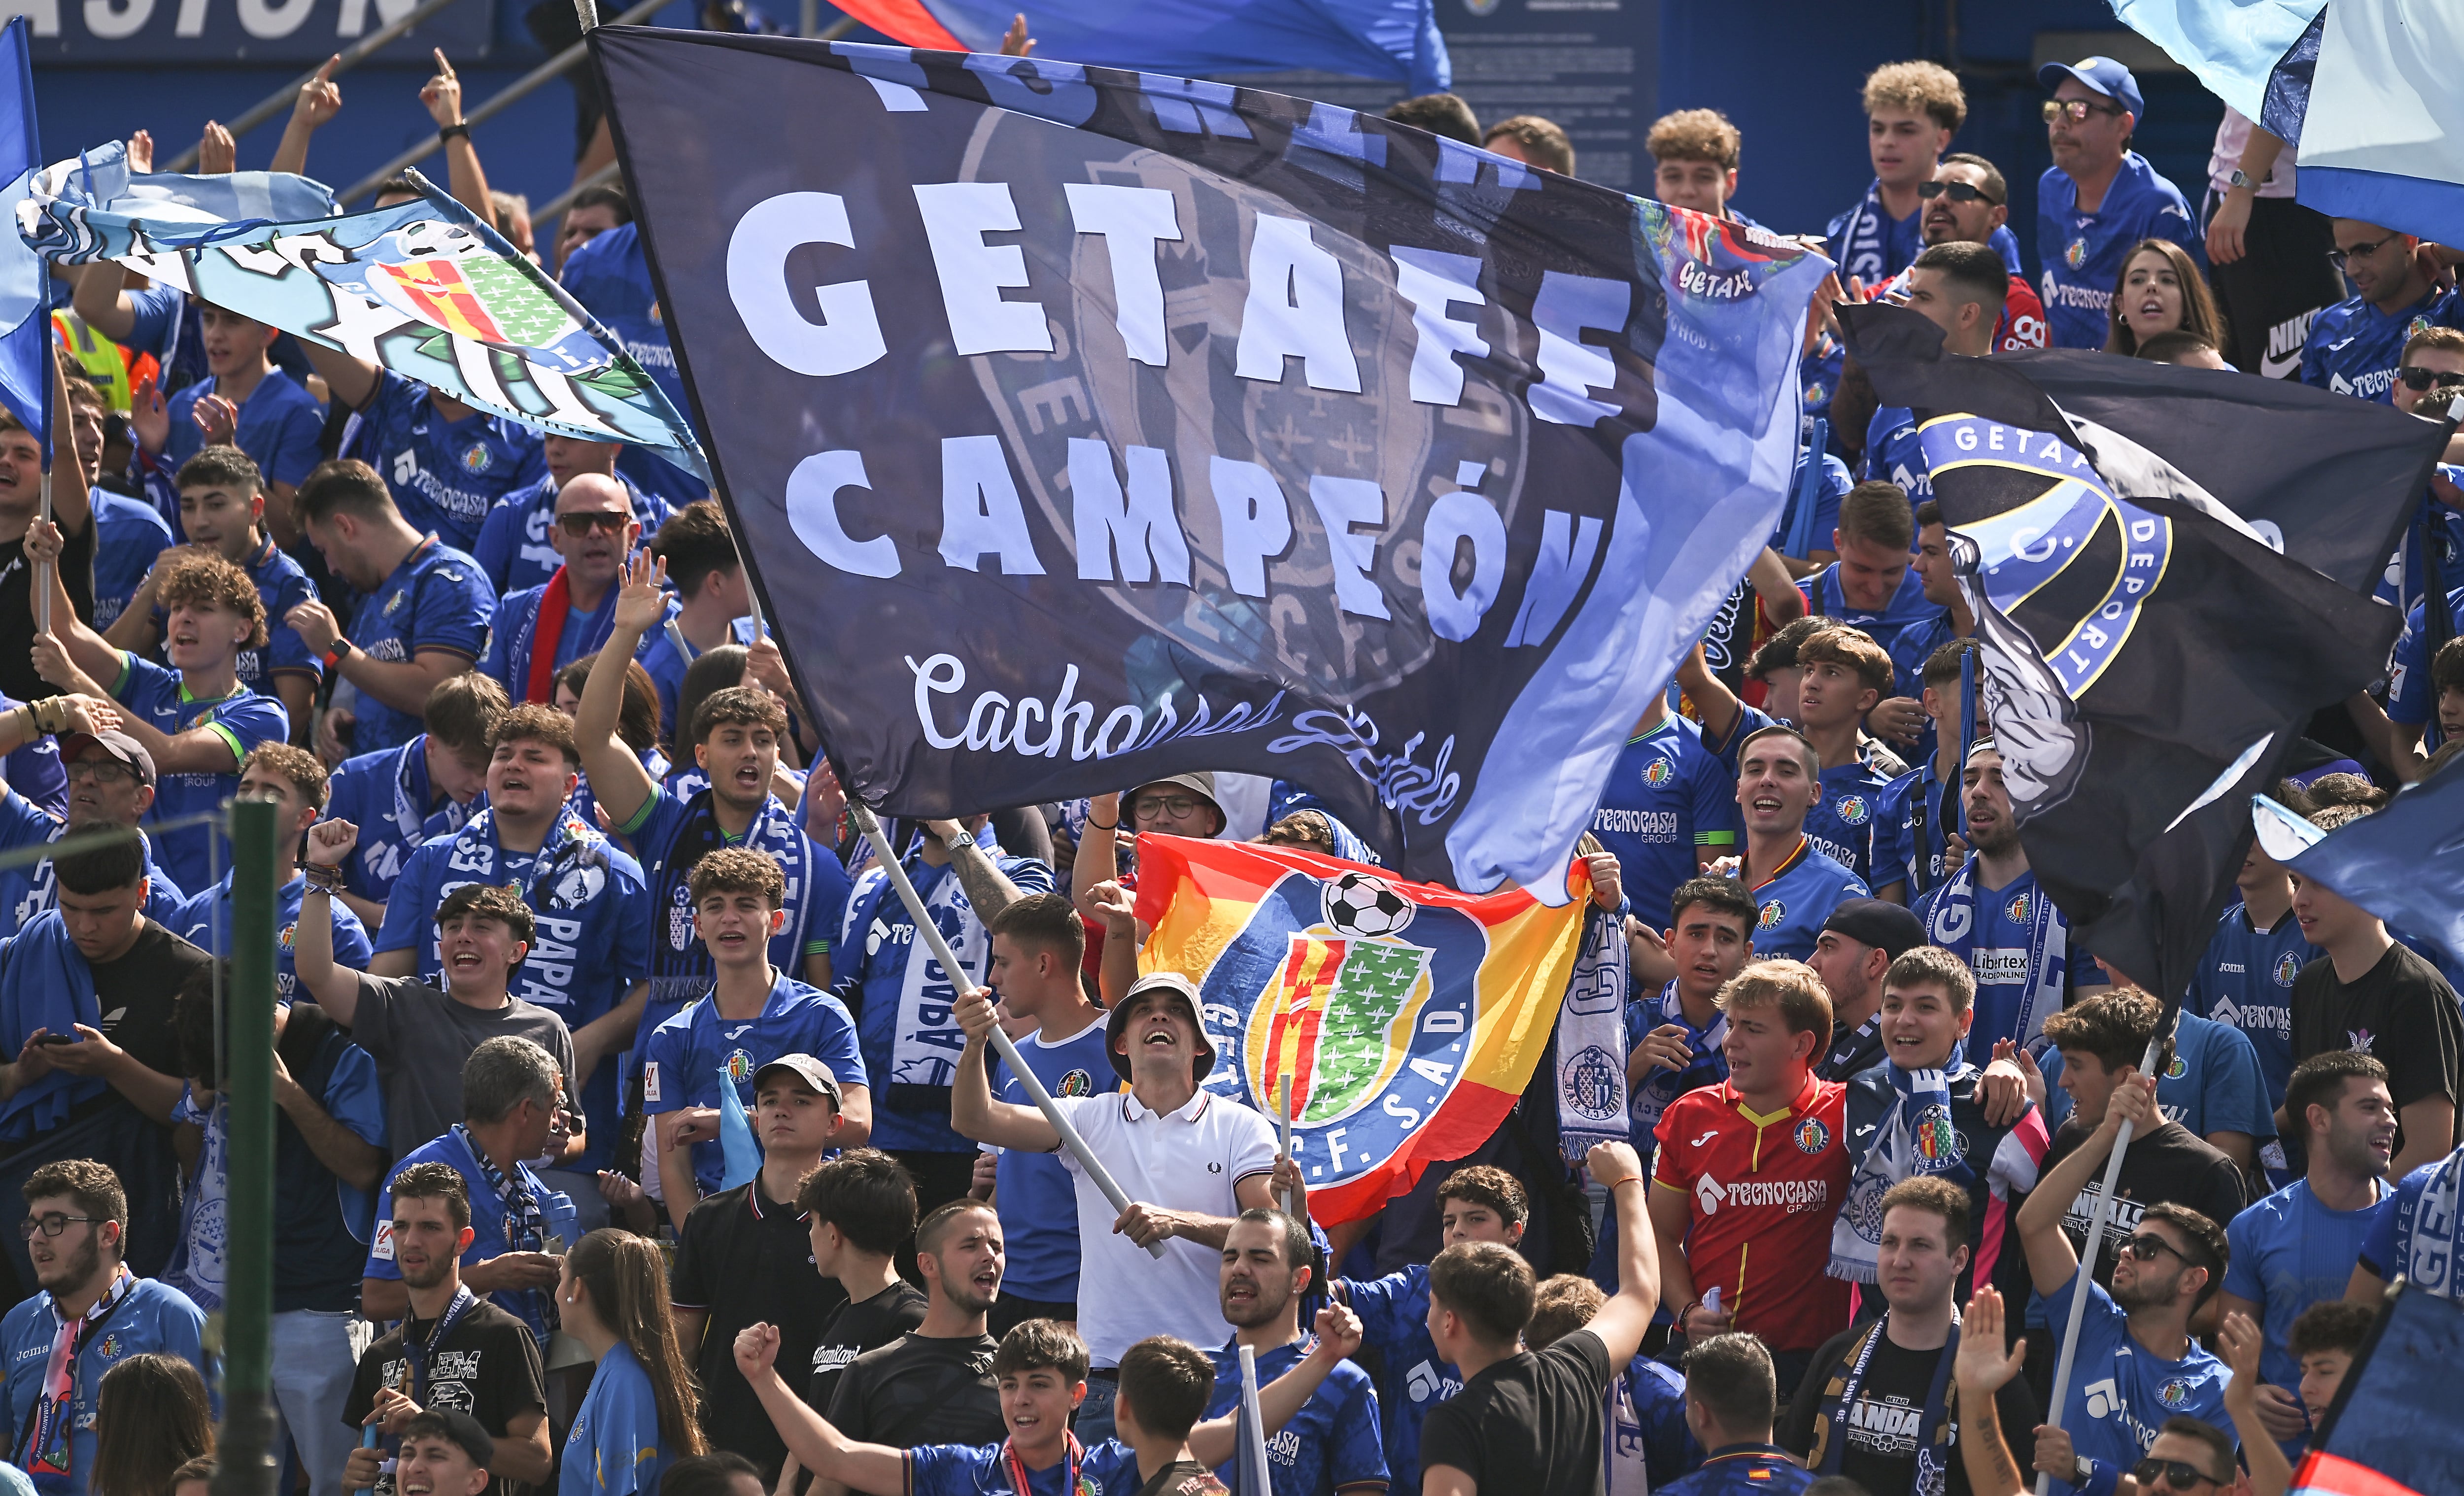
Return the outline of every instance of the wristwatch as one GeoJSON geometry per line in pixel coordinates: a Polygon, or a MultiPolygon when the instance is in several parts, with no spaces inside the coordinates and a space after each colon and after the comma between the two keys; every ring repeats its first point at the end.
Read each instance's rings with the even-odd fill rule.
{"type": "Polygon", "coordinates": [[[960,824],[958,827],[943,837],[945,847],[951,854],[956,855],[977,845],[974,836],[960,824]]]}
{"type": "Polygon", "coordinates": [[[338,637],[334,643],[323,655],[323,661],[328,671],[336,668],[340,662],[357,651],[355,645],[346,638],[338,637]]]}
{"type": "Polygon", "coordinates": [[[2076,1487],[2084,1488],[2092,1482],[2095,1472],[2095,1463],[2085,1456],[2075,1455],[2074,1470],[2071,1484],[2076,1487]]]}
{"type": "Polygon", "coordinates": [[[2254,189],[2259,185],[2241,169],[2236,166],[2230,174],[2228,180],[2229,188],[2254,189]]]}

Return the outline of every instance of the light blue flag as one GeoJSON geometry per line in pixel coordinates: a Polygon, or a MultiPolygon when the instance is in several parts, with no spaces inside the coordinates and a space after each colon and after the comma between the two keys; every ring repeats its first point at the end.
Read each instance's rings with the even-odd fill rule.
{"type": "Polygon", "coordinates": [[[2352,217],[2451,245],[2464,239],[2464,91],[2454,87],[2454,58],[2464,55],[2464,8],[2450,0],[2113,0],[2117,16],[2189,70],[2226,102],[2296,148],[2296,199],[2329,216],[2352,217]]]}
{"type": "Polygon", "coordinates": [[[753,1134],[749,1119],[726,1067],[719,1067],[720,1140],[725,1162],[721,1189],[733,1189],[752,1181],[760,1172],[762,1155],[753,1134]]]}
{"type": "Polygon", "coordinates": [[[41,172],[31,194],[37,211],[20,218],[27,244],[59,263],[117,262],[197,297],[436,388],[464,403],[545,432],[648,447],[687,472],[708,476],[692,429],[616,340],[547,275],[463,206],[412,173],[422,199],[337,217],[327,188],[302,178],[262,172],[221,177],[129,176],[117,144],[41,172]]]}
{"type": "MultiPolygon", "coordinates": [[[[45,314],[49,278],[40,256],[12,237],[0,232],[0,400],[43,445],[47,469],[50,461],[50,318],[45,314]]],[[[16,94],[11,105],[0,108],[0,178],[9,184],[0,190],[0,208],[12,214],[29,194],[38,163],[39,145],[30,65],[29,22],[23,15],[11,19],[0,33],[0,77],[16,94]]]]}

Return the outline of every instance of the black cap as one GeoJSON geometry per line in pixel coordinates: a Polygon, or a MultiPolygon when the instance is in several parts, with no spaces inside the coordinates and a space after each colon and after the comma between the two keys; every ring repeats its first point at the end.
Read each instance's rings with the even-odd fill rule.
{"type": "Polygon", "coordinates": [[[1866,946],[1881,948],[1892,960],[1913,948],[1928,943],[1924,927],[1915,914],[1902,905],[1873,898],[1851,898],[1838,904],[1821,928],[1825,931],[1836,931],[1866,946]]]}
{"type": "Polygon", "coordinates": [[[462,1449],[481,1470],[492,1468],[495,1441],[472,1414],[449,1407],[429,1407],[413,1418],[404,1430],[405,1439],[434,1431],[462,1449]]]}

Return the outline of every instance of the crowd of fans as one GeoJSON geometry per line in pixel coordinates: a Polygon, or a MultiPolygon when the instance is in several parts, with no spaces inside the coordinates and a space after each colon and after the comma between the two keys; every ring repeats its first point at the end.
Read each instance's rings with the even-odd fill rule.
{"type": "MultiPolygon", "coordinates": [[[[1135,833],[1238,837],[1362,857],[1360,841],[1301,786],[1205,773],[887,833],[959,967],[935,962],[846,809],[715,502],[641,453],[533,431],[103,264],[76,276],[59,439],[76,471],[45,521],[35,436],[0,416],[0,851],[60,851],[0,877],[0,1426],[13,1432],[0,1484],[58,1496],[198,1496],[213,1471],[207,1315],[220,1306],[230,1230],[222,1025],[231,881],[220,804],[258,799],[280,811],[274,1369],[289,1489],[462,1496],[556,1484],[570,1496],[1206,1492],[1232,1477],[1242,1355],[1255,1356],[1273,1492],[1753,1490],[2009,1496],[2044,1470],[2061,1492],[2230,1487],[2278,1496],[2396,1274],[2453,1247],[2464,1047],[2453,955],[2419,943],[2253,849],[2181,1016],[2098,961],[2032,877],[1982,707],[1962,701],[1972,629],[1907,410],[1884,409],[1827,332],[1804,363],[1810,439],[1792,513],[1740,590],[1725,650],[1697,649],[1634,728],[1585,841],[1596,903],[1628,930],[1630,1140],[1562,1158],[1547,1074],[1493,1138],[1369,1219],[1320,1229],[1267,1116],[1203,1086],[1218,1059],[1191,982],[1136,967],[1135,833]],[[1116,1211],[986,1042],[997,1024],[1133,1202],[1116,1211]],[[2106,1157],[2133,1128],[2089,1281],[2079,1270],[2106,1157]],[[2079,1295],[2076,1372],[2050,1411],[2053,1361],[2079,1295]]],[[[2434,417],[2464,385],[2464,311],[2446,249],[2299,208],[2276,140],[2229,116],[2201,210],[2128,146],[2145,105],[2126,68],[2094,58],[2046,69],[2049,170],[2029,279],[1995,165],[1950,149],[1966,102],[1947,69],[1899,62],[1865,84],[1874,182],[1825,231],[1845,297],[1904,300],[1967,356],[2054,345],[2301,380],[2434,417]]],[[[2463,589],[2444,593],[2464,491],[2441,472],[2384,592],[2409,614],[2383,697],[2357,698],[2278,800],[2326,828],[2375,811],[2464,715],[2463,589]]],[[[539,255],[664,385],[675,369],[622,191],[581,195],[539,255]]],[[[1739,226],[1739,132],[1714,111],[1686,110],[1650,130],[1661,199],[1739,226]]],[[[1559,172],[1577,165],[1564,130],[1529,116],[1487,127],[1450,94],[1406,100],[1390,117],[1559,172]]],[[[443,56],[428,88],[457,193],[533,253],[521,205],[489,191],[443,56]]],[[[297,171],[342,98],[324,76],[305,87],[275,165],[297,171]]]]}

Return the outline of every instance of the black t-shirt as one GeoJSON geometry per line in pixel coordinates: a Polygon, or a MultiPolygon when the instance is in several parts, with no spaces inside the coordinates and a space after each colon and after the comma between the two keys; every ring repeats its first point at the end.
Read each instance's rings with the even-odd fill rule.
{"type": "MultiPolygon", "coordinates": [[[[43,680],[33,667],[31,652],[34,623],[32,607],[32,567],[26,559],[22,539],[0,541],[0,691],[21,702],[58,694],[57,688],[43,680]]],[[[98,528],[90,519],[79,534],[65,537],[60,562],[61,580],[78,620],[93,624],[93,568],[98,528]]],[[[75,481],[75,464],[67,464],[55,473],[55,480],[75,481]]]]}
{"type": "Polygon", "coordinates": [[[104,1034],[146,1067],[175,1079],[187,1075],[173,1020],[176,996],[192,972],[210,965],[211,956],[148,918],[132,947],[115,961],[90,964],[104,1034]]]}
{"type": "MultiPolygon", "coordinates": [[[[2123,1242],[2138,1228],[2145,1206],[2166,1201],[2196,1210],[2222,1228],[2248,1204],[2244,1176],[2232,1159],[2177,1122],[2167,1121],[2160,1128],[2131,1139],[2118,1181],[2115,1200],[2097,1257],[2094,1281],[2110,1289],[2112,1264],[2123,1242]]],[[[2083,1251],[2090,1214],[2101,1191],[2103,1175],[2101,1167],[2066,1209],[2062,1224],[2075,1252],[2083,1251]]],[[[2057,1131],[2038,1169],[2040,1178],[2085,1141],[2093,1131],[2073,1114],[2057,1131]]]]}
{"type": "MultiPolygon", "coordinates": [[[[404,1340],[407,1332],[423,1345],[433,1330],[433,1321],[407,1321],[376,1340],[359,1361],[341,1420],[356,1432],[373,1407],[379,1387],[399,1387],[426,1407],[451,1407],[473,1416],[493,1438],[505,1438],[512,1419],[529,1411],[545,1412],[542,1364],[536,1341],[525,1323],[482,1298],[464,1313],[431,1353],[426,1387],[411,1389],[404,1340]]],[[[501,1476],[492,1484],[489,1496],[517,1496],[527,1487],[501,1476]]],[[[394,1496],[393,1477],[381,1476],[374,1496],[394,1496]]]]}
{"type": "MultiPolygon", "coordinates": [[[[1897,1346],[1885,1334],[1875,1349],[1854,1408],[1843,1410],[1843,1427],[1829,1430],[1830,1440],[1845,1439],[1838,1471],[1869,1492],[1905,1492],[1915,1489],[1917,1446],[1926,1397],[1944,1350],[1913,1351],[1897,1346]]],[[[1775,1442],[1799,1457],[1811,1457],[1816,1419],[1824,1413],[1827,1398],[1843,1394],[1848,1372],[1868,1326],[1857,1325],[1820,1347],[1775,1433],[1775,1442]]],[[[2013,1376],[1995,1395],[1997,1419],[2006,1441],[2030,1439],[2041,1419],[2036,1398],[2024,1376],[2013,1376]]],[[[1957,1450],[1957,1387],[1946,1376],[1942,1455],[1947,1468],[1947,1496],[1969,1496],[1970,1486],[1957,1450]]]]}
{"type": "Polygon", "coordinates": [[[975,1445],[999,1443],[1008,1436],[991,1366],[999,1343],[987,1334],[970,1337],[926,1337],[912,1332],[856,1357],[840,1376],[826,1417],[850,1440],[902,1449],[942,1443],[975,1445]]]}
{"type": "Polygon", "coordinates": [[[1176,1461],[1164,1466],[1139,1489],[1135,1496],[1225,1496],[1226,1487],[1209,1468],[1193,1461],[1176,1461]]]}
{"type": "Polygon", "coordinates": [[[1604,1397],[1614,1373],[1603,1341],[1589,1330],[1575,1330],[1538,1353],[1517,1353],[1471,1376],[1460,1394],[1430,1410],[1422,1426],[1420,1459],[1423,1471],[1441,1464],[1464,1471],[1482,1490],[1514,1490],[1520,1496],[1601,1496],[1604,1397]]]}
{"type": "Polygon", "coordinates": [[[784,1460],[785,1444],[735,1366],[733,1348],[738,1331],[764,1320],[780,1329],[779,1365],[792,1369],[808,1365],[821,1329],[847,1297],[836,1280],[820,1277],[812,1265],[808,1217],[761,1196],[758,1180],[706,1199],[690,1211],[676,1243],[671,1281],[673,1303],[679,1309],[698,1309],[708,1315],[702,1342],[693,1353],[702,1394],[702,1426],[712,1447],[739,1453],[764,1467],[766,1481],[784,1460]]]}
{"type": "MultiPolygon", "coordinates": [[[[2464,1015],[2459,1015],[2456,993],[2434,967],[2417,954],[2398,942],[2360,979],[2348,984],[2339,981],[2332,959],[2313,959],[2296,976],[2291,994],[2296,1063],[2329,1050],[2351,1049],[2378,1058],[2389,1071],[2389,1093],[2398,1109],[2430,1098],[2464,1099],[2464,1015]]],[[[2447,1144],[2464,1136],[2463,1125],[2447,1144]]],[[[2459,1124],[2464,1124],[2464,1107],[2458,1107],[2459,1124]]],[[[2399,1154],[2409,1144],[2399,1137],[2399,1154]]]]}
{"type": "Polygon", "coordinates": [[[811,1374],[806,1398],[808,1405],[826,1414],[832,1404],[840,1377],[857,1357],[893,1341],[921,1326],[929,1302],[923,1291],[900,1279],[866,1300],[845,1302],[827,1321],[816,1338],[811,1358],[811,1374]]]}

